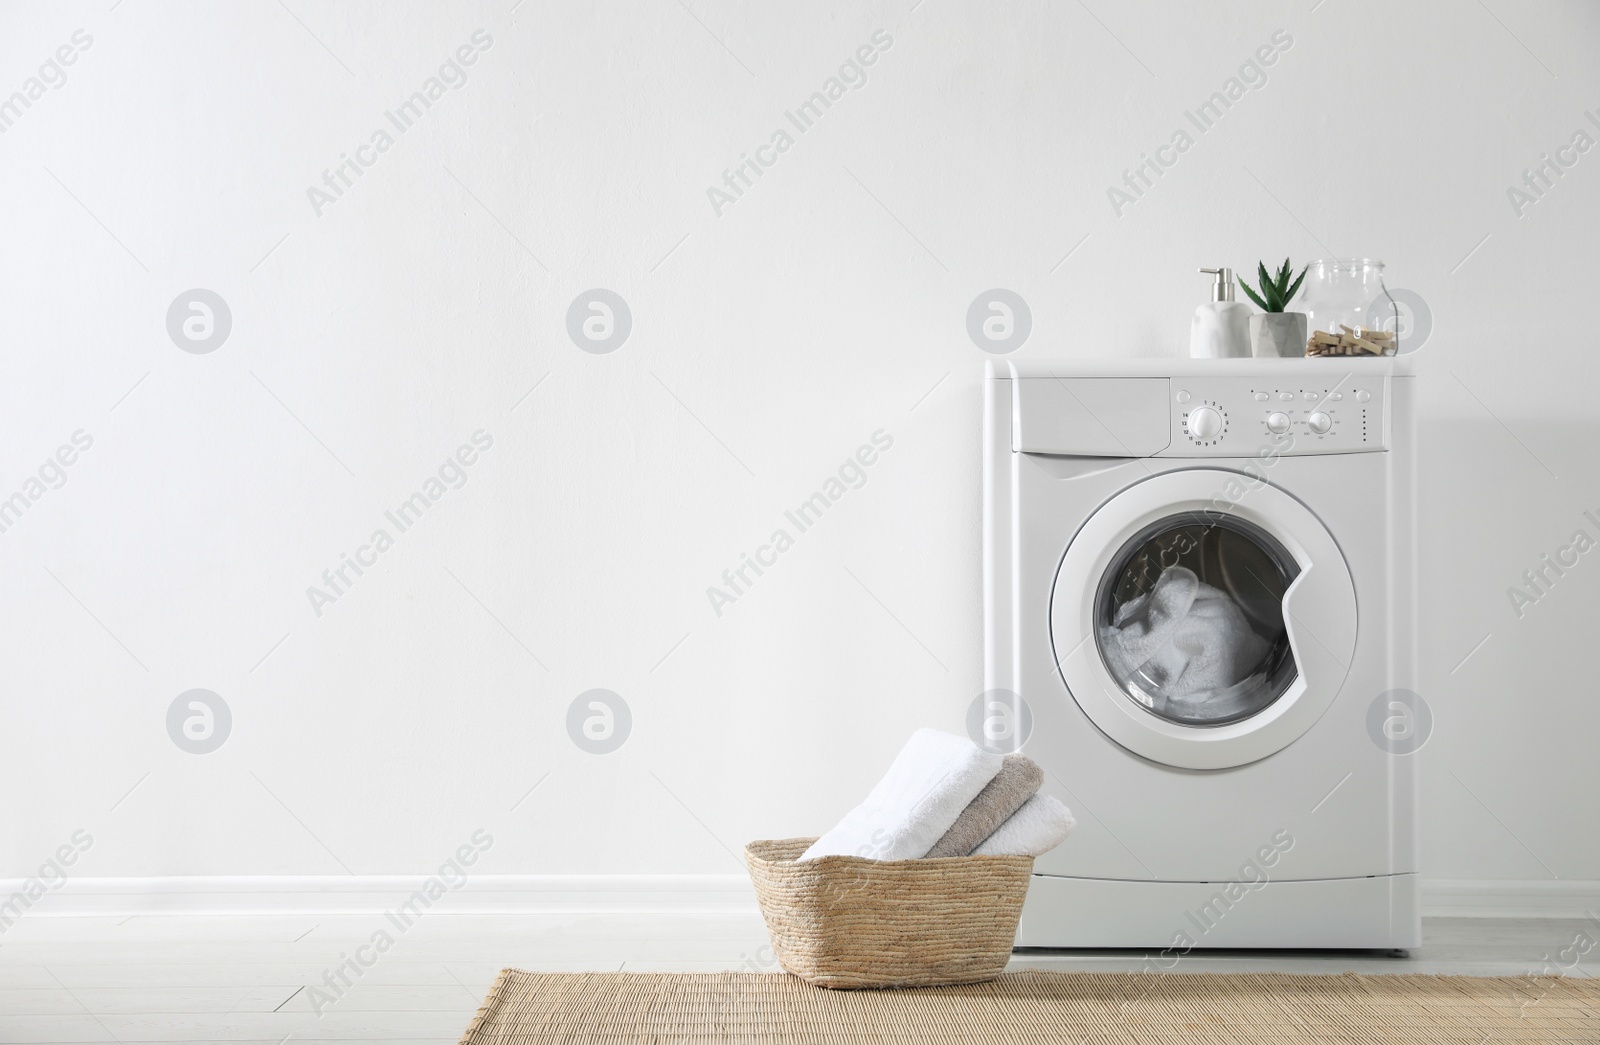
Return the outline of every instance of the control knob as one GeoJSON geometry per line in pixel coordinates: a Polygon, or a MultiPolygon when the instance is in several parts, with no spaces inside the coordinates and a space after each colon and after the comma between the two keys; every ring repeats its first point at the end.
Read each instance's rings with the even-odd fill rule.
{"type": "Polygon", "coordinates": [[[1266,424],[1269,431],[1276,434],[1281,434],[1287,432],[1290,426],[1290,418],[1282,412],[1273,412],[1267,417],[1266,424]]]}
{"type": "Polygon", "coordinates": [[[1311,431],[1319,435],[1325,434],[1331,429],[1333,422],[1329,415],[1320,411],[1311,414],[1307,421],[1311,431]]]}
{"type": "Polygon", "coordinates": [[[1203,406],[1192,411],[1188,418],[1188,425],[1191,435],[1198,440],[1207,441],[1214,439],[1222,430],[1222,416],[1215,408],[1203,406]]]}

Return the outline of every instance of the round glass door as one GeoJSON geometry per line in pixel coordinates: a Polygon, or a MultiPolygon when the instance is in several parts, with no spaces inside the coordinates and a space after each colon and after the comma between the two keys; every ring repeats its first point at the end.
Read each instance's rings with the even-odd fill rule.
{"type": "Polygon", "coordinates": [[[1094,598],[1095,636],[1101,658],[1119,689],[1140,708],[1169,722],[1187,726],[1222,726],[1252,717],[1276,702],[1297,678],[1297,669],[1284,619],[1283,600],[1301,569],[1283,545],[1260,527],[1235,516],[1206,511],[1188,511],[1150,523],[1131,536],[1111,558],[1094,598]]]}
{"type": "Polygon", "coordinates": [[[1352,574],[1330,532],[1306,505],[1276,486],[1262,484],[1218,509],[1221,494],[1242,483],[1241,474],[1218,468],[1177,468],[1140,480],[1113,495],[1067,536],[1049,601],[1052,651],[1070,698],[1108,739],[1141,757],[1177,768],[1209,770],[1245,765],[1281,751],[1312,727],[1340,694],[1353,662],[1359,621],[1352,574]]]}

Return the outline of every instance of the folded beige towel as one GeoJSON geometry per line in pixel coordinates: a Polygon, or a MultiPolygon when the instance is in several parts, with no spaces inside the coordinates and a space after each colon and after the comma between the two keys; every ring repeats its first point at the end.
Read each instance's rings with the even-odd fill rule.
{"type": "Polygon", "coordinates": [[[1004,755],[1001,770],[973,799],[948,830],[927,853],[927,858],[968,856],[1036,793],[1043,784],[1043,771],[1031,759],[1019,754],[1004,755]]]}

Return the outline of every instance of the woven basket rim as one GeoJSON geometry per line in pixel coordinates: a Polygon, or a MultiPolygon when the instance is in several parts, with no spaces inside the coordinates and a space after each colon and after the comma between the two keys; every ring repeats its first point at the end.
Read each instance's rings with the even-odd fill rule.
{"type": "MultiPolygon", "coordinates": [[[[1031,866],[1034,860],[1032,856],[1000,855],[975,855],[944,857],[922,857],[897,860],[879,860],[841,854],[831,854],[803,862],[807,869],[855,868],[892,869],[942,867],[953,869],[961,866],[972,867],[978,862],[988,863],[998,867],[1012,867],[1031,866]]],[[[800,838],[757,840],[747,843],[744,849],[747,862],[776,867],[801,864],[797,856],[816,841],[818,836],[800,838]],[[799,853],[792,857],[771,855],[769,851],[779,847],[786,850],[799,847],[799,853]]]]}

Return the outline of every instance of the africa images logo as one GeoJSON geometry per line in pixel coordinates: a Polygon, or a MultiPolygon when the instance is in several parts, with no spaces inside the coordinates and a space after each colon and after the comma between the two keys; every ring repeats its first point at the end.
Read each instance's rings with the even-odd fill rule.
{"type": "MultiPolygon", "coordinates": [[[[809,132],[848,91],[861,89],[868,81],[867,67],[875,65],[881,54],[893,46],[894,40],[887,31],[879,29],[838,68],[837,74],[826,78],[819,89],[782,116],[799,136],[809,132]]],[[[781,125],[770,134],[770,140],[754,149],[754,158],[745,152],[731,170],[724,170],[721,187],[714,184],[707,188],[706,194],[716,216],[720,218],[728,207],[742,198],[747,190],[754,185],[754,177],[759,178],[796,144],[796,137],[781,125]]]]}
{"type": "Polygon", "coordinates": [[[59,90],[65,86],[68,80],[67,66],[75,65],[81,53],[89,50],[95,40],[82,28],[72,32],[68,43],[61,44],[38,68],[35,74],[24,80],[20,89],[0,101],[0,134],[6,133],[39,101],[44,98],[47,89],[59,90]]]}
{"type": "Polygon", "coordinates": [[[1197,136],[1203,136],[1220,122],[1248,92],[1262,89],[1270,79],[1267,69],[1294,45],[1294,39],[1286,30],[1280,29],[1272,33],[1268,43],[1261,45],[1239,66],[1236,75],[1226,78],[1220,87],[1191,111],[1186,109],[1182,115],[1195,130],[1193,137],[1182,125],[1170,133],[1170,141],[1153,149],[1154,156],[1142,153],[1140,163],[1123,171],[1122,186],[1108,186],[1106,195],[1116,217],[1120,218],[1132,204],[1142,199],[1160,177],[1196,144],[1197,136]]]}
{"type": "Polygon", "coordinates": [[[785,520],[794,527],[794,535],[784,526],[776,527],[767,542],[756,547],[754,557],[742,551],[740,564],[722,571],[723,587],[713,583],[705,589],[710,608],[716,617],[722,616],[724,607],[733,604],[749,592],[755,579],[764,575],[767,569],[777,565],[782,554],[794,546],[797,536],[806,532],[820,522],[824,512],[844,498],[848,492],[865,486],[869,477],[868,469],[894,445],[894,437],[882,428],[872,432],[869,445],[864,443],[838,467],[836,475],[829,475],[820,487],[793,509],[784,512],[785,520]]]}
{"type": "Polygon", "coordinates": [[[69,477],[67,469],[95,444],[93,436],[81,427],[70,435],[70,444],[62,443],[54,453],[45,459],[35,473],[22,480],[19,489],[7,496],[0,490],[0,534],[9,531],[32,506],[49,492],[65,486],[69,477]]]}
{"type": "Polygon", "coordinates": [[[342,199],[360,177],[397,143],[396,135],[403,135],[413,128],[448,91],[464,88],[469,78],[467,67],[475,65],[481,54],[491,48],[494,40],[486,30],[478,29],[471,34],[469,43],[462,44],[443,61],[435,74],[426,78],[419,88],[392,110],[386,110],[383,115],[388,126],[380,125],[368,135],[369,140],[355,147],[354,156],[342,152],[340,161],[329,170],[324,169],[321,185],[313,184],[307,187],[306,196],[317,217],[321,217],[328,206],[342,199]]]}
{"type": "Polygon", "coordinates": [[[213,691],[197,688],[180,693],[169,705],[166,718],[167,731],[174,743],[185,752],[199,755],[208,754],[222,746],[230,735],[232,723],[231,711],[225,700],[213,691]]]}
{"type": "Polygon", "coordinates": [[[404,500],[391,510],[384,510],[383,517],[393,528],[393,534],[384,526],[376,526],[366,542],[356,547],[353,554],[342,552],[339,564],[322,571],[323,586],[312,583],[306,591],[311,610],[317,618],[323,616],[325,606],[333,604],[348,593],[369,568],[377,566],[380,556],[396,545],[397,539],[421,521],[425,514],[451,491],[461,489],[469,482],[469,470],[494,444],[493,435],[482,429],[477,429],[470,435],[470,444],[463,443],[404,500]]]}
{"type": "Polygon", "coordinates": [[[632,721],[631,712],[625,700],[613,691],[602,689],[591,689],[578,695],[569,706],[566,717],[567,730],[575,745],[591,754],[608,754],[620,748],[626,741],[631,732],[632,721]]]}

